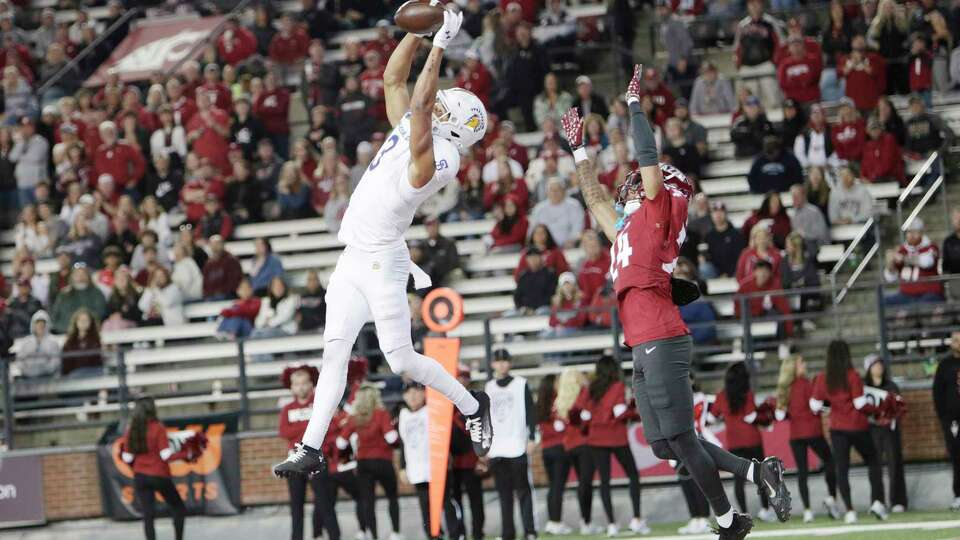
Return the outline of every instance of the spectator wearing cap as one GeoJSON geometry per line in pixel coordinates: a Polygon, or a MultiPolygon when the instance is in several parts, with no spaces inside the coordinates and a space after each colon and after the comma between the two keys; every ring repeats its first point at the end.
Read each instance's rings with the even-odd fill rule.
{"type": "Polygon", "coordinates": [[[123,252],[115,246],[108,246],[103,249],[102,254],[102,267],[94,273],[93,278],[94,284],[99,287],[105,298],[109,296],[117,273],[123,263],[123,252]]]}
{"type": "Polygon", "coordinates": [[[189,97],[185,92],[183,84],[178,77],[174,76],[168,79],[165,85],[168,101],[174,113],[174,119],[176,124],[184,127],[188,126],[190,121],[197,111],[197,105],[193,98],[189,97]]]}
{"type": "Polygon", "coordinates": [[[605,99],[601,96],[593,92],[593,87],[591,79],[585,75],[581,75],[576,78],[577,95],[574,99],[574,105],[582,118],[594,113],[606,118],[609,114],[609,110],[605,99]]]}
{"type": "MultiPolygon", "coordinates": [[[[906,140],[904,147],[909,158],[916,160],[925,160],[932,152],[937,151],[944,152],[953,145],[954,134],[951,128],[937,115],[928,111],[921,95],[911,95],[909,99],[910,114],[905,123],[906,131],[906,140]]],[[[935,163],[934,168],[940,167],[935,163]]]]}
{"type": "Polygon", "coordinates": [[[807,50],[803,38],[799,36],[791,36],[788,42],[789,54],[778,64],[778,78],[781,89],[786,97],[793,99],[797,102],[804,105],[820,101],[820,88],[819,83],[822,70],[822,57],[818,54],[812,54],[807,50]]]}
{"type": "Polygon", "coordinates": [[[225,63],[235,66],[248,58],[256,52],[257,48],[257,40],[253,33],[239,24],[239,20],[236,17],[232,16],[227,19],[223,32],[217,38],[216,43],[218,55],[225,63]]]}
{"type": "Polygon", "coordinates": [[[375,24],[376,35],[374,39],[365,42],[362,47],[364,52],[371,50],[376,50],[379,54],[382,61],[388,59],[396,48],[399,43],[392,36],[392,27],[389,21],[385,19],[380,19],[375,24]]]}
{"type": "Polygon", "coordinates": [[[219,197],[213,193],[206,193],[204,203],[204,213],[195,230],[196,238],[199,239],[209,240],[212,236],[217,235],[226,240],[232,237],[234,226],[233,221],[229,214],[222,208],[219,197]]]}
{"type": "Polygon", "coordinates": [[[902,152],[893,134],[883,131],[883,127],[877,118],[872,116],[867,123],[867,132],[868,138],[864,144],[861,166],[861,174],[864,179],[873,183],[882,182],[895,182],[903,184],[905,180],[904,173],[905,167],[902,152]]]}
{"type": "Polygon", "coordinates": [[[736,274],[738,259],[745,246],[745,242],[739,230],[732,226],[728,219],[725,204],[721,201],[712,201],[710,205],[711,228],[703,238],[707,246],[707,259],[699,264],[699,272],[703,278],[708,279],[715,277],[730,277],[736,274]]]}
{"type": "Polygon", "coordinates": [[[221,74],[220,67],[214,63],[210,63],[205,66],[203,72],[204,82],[195,90],[195,95],[202,92],[207,94],[209,102],[215,107],[225,111],[230,111],[233,107],[233,103],[231,91],[227,87],[221,80],[221,74]]]}
{"type": "Polygon", "coordinates": [[[344,87],[336,105],[336,113],[341,133],[341,144],[346,148],[356,147],[362,141],[369,140],[375,126],[375,118],[369,113],[373,103],[370,98],[362,92],[357,78],[351,76],[345,80],[344,87]]]}
{"type": "Polygon", "coordinates": [[[944,287],[942,282],[925,280],[939,275],[938,267],[940,255],[939,249],[924,233],[924,223],[918,216],[908,226],[905,242],[897,248],[889,250],[886,255],[886,265],[884,271],[884,279],[888,282],[899,284],[899,292],[884,298],[887,305],[906,305],[918,303],[939,302],[944,301],[944,287]]]}
{"type": "Polygon", "coordinates": [[[693,88],[690,99],[690,113],[696,116],[732,113],[736,108],[736,101],[730,81],[724,76],[720,74],[714,65],[708,61],[701,63],[700,75],[694,82],[693,88]]]}
{"type": "Polygon", "coordinates": [[[308,110],[318,105],[324,105],[330,108],[335,104],[339,90],[342,85],[340,74],[335,64],[326,61],[326,51],[322,41],[314,38],[310,43],[308,49],[308,56],[304,63],[301,78],[301,96],[308,110]]]}
{"type": "Polygon", "coordinates": [[[57,23],[55,18],[56,12],[53,8],[48,7],[41,10],[40,21],[40,26],[33,31],[31,36],[31,41],[33,45],[33,53],[35,57],[42,57],[52,43],[53,44],[57,39],[57,23]]]}
{"type": "Polygon", "coordinates": [[[796,137],[805,129],[808,121],[806,113],[793,98],[786,98],[783,103],[783,118],[781,122],[780,129],[783,143],[787,149],[793,149],[796,141],[796,137]]]}
{"type": "Polygon", "coordinates": [[[838,122],[832,127],[831,134],[836,157],[841,160],[859,162],[863,155],[863,147],[866,136],[865,124],[855,107],[854,101],[849,98],[842,98],[840,102],[838,122]]]}
{"type": "Polygon", "coordinates": [[[791,222],[792,230],[799,233],[805,241],[810,252],[815,254],[820,246],[829,243],[830,237],[828,225],[824,216],[820,209],[808,202],[806,187],[802,184],[794,184],[790,189],[793,211],[791,222]]]}
{"type": "Polygon", "coordinates": [[[527,131],[535,131],[537,126],[533,112],[534,99],[542,90],[543,78],[549,67],[546,53],[533,39],[530,25],[524,21],[516,26],[515,38],[516,46],[504,57],[503,78],[505,83],[493,109],[503,118],[508,117],[509,109],[520,108],[527,131]]]}
{"type": "MultiPolygon", "coordinates": [[[[769,261],[761,259],[757,261],[750,277],[740,282],[738,290],[738,295],[750,295],[747,301],[747,307],[751,317],[779,316],[787,316],[792,313],[787,298],[783,295],[779,280],[774,274],[772,265],[769,261]]],[[[793,332],[793,320],[777,322],[779,336],[791,336],[793,332]]],[[[735,317],[741,318],[741,302],[734,301],[735,317]]]]}
{"type": "Polygon", "coordinates": [[[123,141],[118,140],[116,125],[110,121],[105,121],[99,125],[100,138],[104,142],[96,150],[93,161],[93,178],[98,178],[104,174],[108,174],[113,178],[116,188],[121,191],[135,194],[138,199],[139,195],[136,190],[137,185],[143,177],[146,169],[146,164],[142,154],[139,149],[123,141]]]}
{"type": "Polygon", "coordinates": [[[826,167],[836,160],[833,148],[833,138],[830,127],[826,120],[826,116],[823,107],[819,104],[813,104],[810,108],[810,118],[808,124],[795,139],[793,143],[793,151],[802,166],[806,169],[814,167],[826,167]]]}
{"type": "Polygon", "coordinates": [[[465,89],[475,94],[485,106],[490,107],[490,95],[493,88],[493,78],[490,72],[480,60],[480,55],[477,50],[471,48],[466,51],[465,56],[465,60],[458,73],[454,84],[458,87],[465,89]]]}
{"type": "Polygon", "coordinates": [[[361,91],[369,97],[373,105],[371,113],[378,122],[382,124],[387,123],[385,96],[385,89],[383,80],[385,68],[380,52],[375,49],[369,49],[364,54],[364,62],[365,68],[360,77],[360,81],[361,91]]]}
{"type": "Polygon", "coordinates": [[[239,260],[233,255],[225,250],[223,238],[215,234],[209,240],[208,244],[210,251],[210,256],[203,268],[203,300],[221,300],[233,297],[243,275],[239,260]]]}
{"type": "Polygon", "coordinates": [[[162,152],[153,155],[153,166],[146,174],[140,186],[140,190],[144,196],[154,196],[162,208],[168,212],[177,207],[179,194],[184,184],[183,174],[180,169],[171,167],[171,160],[170,155],[162,152]]]}
{"type": "Polygon", "coordinates": [[[858,224],[865,223],[873,214],[874,199],[871,193],[862,183],[858,181],[852,169],[848,166],[843,166],[838,171],[839,182],[831,191],[828,207],[828,216],[832,225],[858,224]]]}
{"type": "Polygon", "coordinates": [[[587,323],[587,314],[584,310],[584,294],[579,288],[576,276],[573,272],[567,271],[559,276],[555,293],[551,299],[550,309],[549,329],[546,333],[547,337],[564,337],[574,334],[587,323]]]}
{"type": "Polygon", "coordinates": [[[556,291],[557,281],[557,275],[550,267],[546,266],[541,251],[532,246],[526,250],[525,257],[528,269],[521,273],[517,281],[517,286],[513,294],[515,307],[514,314],[520,315],[545,314],[549,313],[551,300],[556,291]]]}
{"type": "Polygon", "coordinates": [[[790,42],[795,38],[799,38],[803,44],[805,53],[822,59],[823,53],[819,40],[814,37],[805,35],[803,25],[799,17],[792,17],[787,20],[786,27],[787,34],[785,39],[781,41],[774,55],[774,63],[779,67],[782,61],[790,55],[790,42]]]}
{"type": "Polygon", "coordinates": [[[765,107],[775,107],[780,101],[780,94],[776,79],[776,72],[773,62],[774,56],[782,38],[783,22],[764,12],[764,0],[748,0],[747,5],[748,15],[738,23],[735,36],[736,58],[738,73],[743,85],[751,89],[755,95],[761,95],[765,107]]]}
{"type": "Polygon", "coordinates": [[[520,202],[515,195],[510,194],[504,197],[503,202],[494,208],[494,215],[498,218],[491,232],[489,243],[491,251],[500,252],[518,252],[525,242],[528,228],[528,221],[525,212],[520,210],[520,202]]]}
{"type": "Polygon", "coordinates": [[[868,51],[865,36],[856,34],[851,41],[851,50],[849,54],[838,57],[837,62],[838,76],[845,80],[845,94],[852,99],[857,109],[864,111],[875,109],[879,97],[886,90],[886,66],[883,57],[872,51],[868,51]]]}
{"type": "MultiPolygon", "coordinates": [[[[951,221],[952,233],[945,238],[943,242],[942,255],[942,269],[944,274],[949,274],[960,275],[960,208],[956,207],[950,213],[951,221]]],[[[954,297],[960,296],[960,290],[955,290],[960,284],[951,285],[951,292],[954,297]]]]}
{"type": "Polygon", "coordinates": [[[199,93],[196,100],[197,111],[186,125],[187,138],[192,150],[198,157],[207,159],[223,174],[229,174],[231,169],[228,157],[230,129],[230,117],[227,112],[216,107],[210,102],[209,95],[205,93],[199,93]]]}
{"type": "MultiPolygon", "coordinates": [[[[6,157],[14,166],[14,175],[17,187],[19,204],[23,207],[36,201],[34,191],[37,184],[48,180],[49,155],[49,142],[36,132],[35,121],[27,115],[20,119],[19,126],[13,132],[13,145],[6,157]]],[[[11,114],[11,110],[7,108],[7,115],[11,114]]]]}
{"type": "Polygon", "coordinates": [[[63,334],[67,332],[70,321],[76,312],[82,309],[87,309],[98,322],[106,316],[106,299],[98,287],[94,286],[91,280],[89,268],[82,261],[74,264],[70,274],[69,286],[60,291],[53,303],[51,313],[53,333],[63,334]]]}
{"type": "Polygon", "coordinates": [[[229,143],[239,145],[242,151],[244,159],[250,160],[254,159],[258,143],[265,135],[263,124],[260,119],[252,115],[252,105],[246,97],[241,97],[234,101],[230,126],[229,143]]]}
{"type": "Polygon", "coordinates": [[[11,297],[6,307],[11,332],[14,338],[19,338],[30,334],[30,322],[34,314],[42,309],[42,303],[32,293],[32,285],[29,279],[21,279],[17,284],[15,293],[11,297]]]}
{"type": "MultiPolygon", "coordinates": [[[[485,184],[495,183],[501,179],[501,169],[504,164],[509,168],[509,174],[514,178],[520,178],[524,177],[524,166],[511,155],[511,150],[516,143],[512,140],[512,135],[509,135],[507,139],[500,137],[492,143],[488,151],[489,160],[484,165],[482,171],[482,178],[485,184]]],[[[512,133],[513,125],[511,122],[507,127],[507,131],[512,133]]],[[[512,153],[517,154],[519,150],[517,149],[512,153]]]]}
{"type": "MultiPolygon", "coordinates": [[[[761,107],[760,100],[755,96],[750,96],[745,100],[744,113],[737,118],[731,129],[731,138],[734,143],[734,153],[736,158],[752,158],[761,152],[763,148],[763,141],[766,136],[774,133],[774,126],[767,118],[761,107]]],[[[760,0],[752,0],[753,4],[760,0]]]]}
{"type": "Polygon", "coordinates": [[[528,149],[515,140],[516,128],[512,121],[506,120],[499,124],[499,133],[498,139],[503,142],[506,153],[509,158],[520,165],[521,171],[525,171],[528,167],[529,163],[529,157],[528,149]]]}
{"type": "Polygon", "coordinates": [[[535,228],[539,223],[547,226],[558,245],[568,248],[572,247],[576,244],[583,229],[584,223],[583,207],[575,200],[567,195],[564,182],[557,178],[550,180],[547,186],[547,199],[537,204],[532,210],[530,224],[535,228]]]}
{"type": "Polygon", "coordinates": [[[763,152],[754,160],[747,177],[751,193],[759,193],[774,192],[779,193],[789,190],[792,185],[802,184],[804,180],[803,171],[800,163],[790,151],[784,149],[779,135],[767,135],[763,141],[763,152]]]}
{"type": "Polygon", "coordinates": [[[19,368],[22,378],[37,378],[54,376],[60,372],[60,346],[57,340],[50,335],[50,318],[46,311],[40,310],[33,314],[30,320],[30,332],[20,343],[16,353],[16,364],[19,368]]]}
{"type": "Polygon", "coordinates": [[[596,292],[603,288],[606,281],[610,266],[610,255],[608,250],[604,248],[596,231],[589,229],[583,231],[581,238],[581,246],[584,252],[584,257],[577,263],[577,283],[585,301],[589,302],[594,297],[596,292]]]}
{"type": "Polygon", "coordinates": [[[657,69],[651,67],[644,70],[643,80],[640,97],[649,96],[652,100],[655,106],[667,117],[673,116],[675,103],[675,97],[670,89],[663,82],[657,69]]]}

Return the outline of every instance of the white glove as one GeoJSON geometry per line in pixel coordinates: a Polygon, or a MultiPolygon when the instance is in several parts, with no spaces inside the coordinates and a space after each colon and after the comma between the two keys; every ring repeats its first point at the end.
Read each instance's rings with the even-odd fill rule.
{"type": "Polygon", "coordinates": [[[592,417],[592,414],[587,410],[582,410],[580,413],[580,419],[583,421],[590,421],[592,417]]]}
{"type": "Polygon", "coordinates": [[[446,49],[447,47],[457,34],[461,26],[463,17],[461,12],[454,13],[452,10],[444,10],[444,21],[441,27],[436,33],[433,40],[433,46],[442,49],[446,49]]]}
{"type": "Polygon", "coordinates": [[[558,419],[553,422],[553,427],[556,432],[563,432],[565,429],[566,425],[563,421],[558,419]]]}
{"type": "Polygon", "coordinates": [[[613,413],[615,418],[619,417],[620,416],[626,412],[628,408],[626,404],[618,404],[613,407],[613,413]]]}

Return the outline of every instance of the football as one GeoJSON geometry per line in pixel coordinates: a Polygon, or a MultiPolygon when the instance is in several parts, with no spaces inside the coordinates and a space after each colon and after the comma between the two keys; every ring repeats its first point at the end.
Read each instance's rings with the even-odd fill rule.
{"type": "Polygon", "coordinates": [[[443,15],[444,9],[442,5],[432,6],[428,0],[409,0],[400,6],[395,15],[395,21],[396,25],[405,31],[411,33],[424,35],[431,34],[439,29],[442,25],[444,20],[443,15]]]}

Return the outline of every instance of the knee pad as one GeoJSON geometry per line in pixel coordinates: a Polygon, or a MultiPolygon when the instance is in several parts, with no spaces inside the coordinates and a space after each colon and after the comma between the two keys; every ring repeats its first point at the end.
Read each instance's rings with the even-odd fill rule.
{"type": "Polygon", "coordinates": [[[385,360],[392,371],[397,375],[404,375],[416,364],[413,360],[415,353],[411,345],[406,345],[396,349],[384,353],[385,360]]]}
{"type": "Polygon", "coordinates": [[[661,440],[663,439],[652,442],[651,448],[655,456],[661,459],[667,460],[668,459],[678,460],[678,458],[671,447],[667,440],[661,440]]]}

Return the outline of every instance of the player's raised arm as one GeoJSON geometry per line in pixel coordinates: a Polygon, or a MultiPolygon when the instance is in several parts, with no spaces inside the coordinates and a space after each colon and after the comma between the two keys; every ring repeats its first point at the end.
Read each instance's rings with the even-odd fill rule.
{"type": "MultiPolygon", "coordinates": [[[[444,23],[434,36],[432,49],[416,82],[410,102],[410,146],[411,160],[409,172],[409,182],[415,188],[421,188],[430,181],[435,172],[432,131],[433,121],[440,67],[444,50],[457,34],[462,23],[462,13],[457,13],[447,10],[444,14],[444,23]]],[[[446,110],[439,113],[445,114],[446,110]]]]}
{"type": "Polygon", "coordinates": [[[635,65],[634,72],[626,93],[626,98],[631,115],[631,130],[642,182],[646,198],[654,199],[663,187],[663,176],[659,164],[659,153],[654,134],[647,118],[640,105],[640,94],[642,71],[642,65],[635,65]]]}
{"type": "Polygon", "coordinates": [[[612,242],[616,239],[618,217],[613,199],[599,182],[595,168],[582,144],[582,137],[583,131],[582,120],[576,108],[570,108],[561,119],[561,123],[570,145],[573,150],[580,183],[579,187],[589,210],[596,220],[607,237],[612,242]]]}
{"type": "Polygon", "coordinates": [[[392,127],[396,126],[410,107],[410,96],[408,91],[407,84],[413,59],[423,38],[414,34],[407,34],[392,53],[386,65],[383,77],[384,89],[387,117],[392,127]]]}

